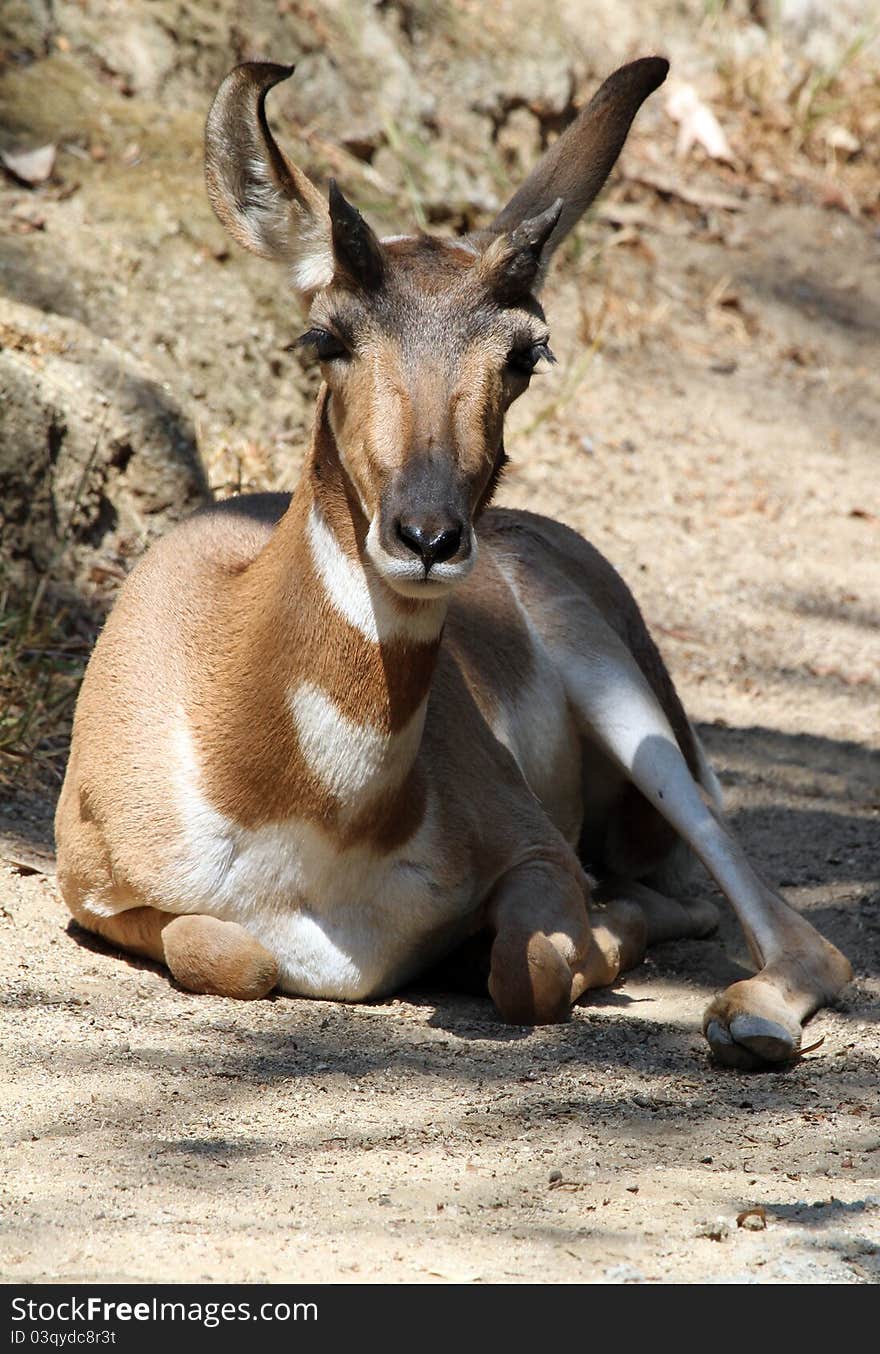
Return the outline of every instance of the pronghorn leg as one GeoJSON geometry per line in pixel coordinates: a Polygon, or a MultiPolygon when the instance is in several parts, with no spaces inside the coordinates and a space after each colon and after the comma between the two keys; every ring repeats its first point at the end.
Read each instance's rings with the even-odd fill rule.
{"type": "Polygon", "coordinates": [[[239,924],[203,915],[180,915],[166,925],[162,934],[165,961],[176,981],[189,991],[250,1000],[266,996],[278,983],[279,969],[274,956],[239,924]]]}
{"type": "Polygon", "coordinates": [[[489,905],[488,922],[495,935],[490,958],[489,991],[503,1019],[515,1024],[548,1024],[567,1020],[572,1004],[589,988],[612,984],[621,970],[635,966],[644,956],[646,932],[640,909],[630,904],[613,904],[596,915],[592,926],[587,912],[587,883],[574,859],[565,866],[545,861],[531,861],[512,870],[499,881],[489,905]]]}
{"type": "Polygon", "coordinates": [[[704,1018],[704,1033],[720,1062],[739,1067],[785,1062],[798,1054],[802,1022],[830,1000],[852,976],[848,960],[760,879],[727,825],[706,806],[658,701],[629,652],[609,635],[600,656],[595,646],[582,655],[568,654],[564,669],[569,697],[587,736],[609,753],[652,805],[667,819],[707,868],[736,911],[759,974],[732,986],[711,1004],[704,1018]]]}
{"type": "Polygon", "coordinates": [[[718,926],[718,910],[711,901],[699,899],[675,900],[639,882],[609,877],[603,880],[600,887],[594,890],[594,899],[598,904],[621,902],[635,904],[641,912],[645,921],[647,946],[675,939],[700,938],[710,935],[718,926]]]}
{"type": "Polygon", "coordinates": [[[604,973],[595,959],[587,982],[577,996],[585,996],[588,989],[611,985],[621,971],[634,967],[642,960],[645,950],[653,944],[674,939],[707,936],[717,927],[718,911],[709,900],[675,901],[638,882],[608,878],[593,893],[594,904],[589,913],[592,940],[604,965],[604,973]]]}
{"type": "Polygon", "coordinates": [[[203,915],[174,915],[149,907],[138,907],[107,916],[98,916],[81,908],[73,911],[79,923],[124,950],[167,966],[176,982],[189,991],[245,999],[255,999],[267,995],[278,982],[278,968],[274,957],[240,925],[203,915]]]}

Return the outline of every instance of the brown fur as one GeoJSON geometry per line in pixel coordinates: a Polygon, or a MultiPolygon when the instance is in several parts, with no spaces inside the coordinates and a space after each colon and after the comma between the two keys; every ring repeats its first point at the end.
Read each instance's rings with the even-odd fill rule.
{"type": "Polygon", "coordinates": [[[392,642],[379,647],[369,642],[326,603],[303,536],[309,508],[317,498],[342,545],[355,553],[364,530],[352,520],[352,505],[341,487],[338,460],[331,476],[327,443],[330,435],[319,419],[314,460],[322,459],[322,480],[306,475],[267,547],[248,569],[237,575],[218,600],[221,610],[210,615],[195,637],[201,657],[186,706],[217,809],[248,828],[282,820],[292,813],[336,829],[347,843],[379,833],[389,843],[412,830],[421,798],[417,777],[409,777],[392,797],[341,828],[334,801],[303,760],[286,703],[287,690],[305,680],[322,688],[347,718],[393,734],[405,726],[429,691],[439,641],[416,645],[392,642]],[[290,578],[296,599],[276,586],[279,573],[290,578]],[[216,653],[215,635],[223,635],[222,649],[216,653]],[[252,693],[260,692],[256,713],[252,693]]]}

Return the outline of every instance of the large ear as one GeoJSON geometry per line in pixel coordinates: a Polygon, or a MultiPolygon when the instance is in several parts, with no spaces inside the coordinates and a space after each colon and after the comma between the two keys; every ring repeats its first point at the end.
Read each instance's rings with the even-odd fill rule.
{"type": "Polygon", "coordinates": [[[206,180],[210,201],[220,221],[239,244],[263,257],[292,264],[294,286],[306,296],[331,282],[334,270],[330,215],[321,193],[301,170],[290,163],[279,149],[269,129],[265,112],[265,97],[272,87],[292,74],[294,67],[260,62],[240,64],[222,82],[208,115],[205,134],[206,180]]]}
{"type": "Polygon", "coordinates": [[[552,229],[541,244],[540,267],[545,268],[552,254],[600,191],[622,148],[632,122],[643,101],[664,81],[669,68],[669,62],[660,56],[638,59],[618,69],[602,85],[590,102],[547,151],[526,181],[481,236],[514,236],[518,228],[541,219],[561,200],[561,206],[552,229]]]}

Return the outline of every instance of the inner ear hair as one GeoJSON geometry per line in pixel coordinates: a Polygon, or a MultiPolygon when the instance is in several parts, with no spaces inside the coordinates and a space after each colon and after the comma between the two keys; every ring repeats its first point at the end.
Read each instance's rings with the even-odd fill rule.
{"type": "Polygon", "coordinates": [[[266,119],[265,102],[269,90],[292,74],[294,67],[265,62],[249,62],[238,66],[223,80],[208,114],[205,133],[206,182],[210,201],[218,218],[239,245],[263,257],[293,265],[293,283],[301,293],[309,295],[332,280],[333,270],[330,217],[322,196],[306,174],[288,160],[275,141],[266,119]]]}

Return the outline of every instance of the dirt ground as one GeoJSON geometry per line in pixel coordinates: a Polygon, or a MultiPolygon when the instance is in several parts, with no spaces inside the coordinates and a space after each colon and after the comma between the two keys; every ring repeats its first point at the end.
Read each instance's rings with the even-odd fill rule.
{"type": "MultiPolygon", "coordinates": [[[[20,791],[0,810],[0,1050],[0,1276],[5,1282],[874,1283],[880,1280],[880,776],[880,643],[878,419],[880,412],[880,241],[877,216],[816,192],[736,191],[719,167],[658,165],[651,143],[636,140],[623,159],[628,168],[550,281],[544,296],[559,365],[516,407],[507,441],[513,462],[499,499],[564,517],[609,556],[634,589],[718,771],[734,825],[756,865],[852,960],[856,978],[836,1006],[813,1019],[805,1042],[822,1044],[785,1072],[744,1074],[714,1067],[700,1032],[700,1014],[714,992],[750,971],[744,943],[728,911],[715,937],[654,948],[643,966],[575,1011],[568,1025],[534,1030],[502,1027],[489,1002],[420,987],[386,1003],[357,1006],[279,998],[248,1005],[178,992],[155,967],[125,960],[71,927],[51,879],[51,795],[20,791]],[[703,203],[637,186],[638,176],[666,174],[703,203]]],[[[217,408],[205,415],[204,447],[225,474],[230,453],[217,408]]],[[[181,365],[181,387],[206,375],[202,361],[181,365]]],[[[280,452],[253,434],[270,469],[280,452]]],[[[159,261],[161,239],[140,247],[159,261]]]]}

